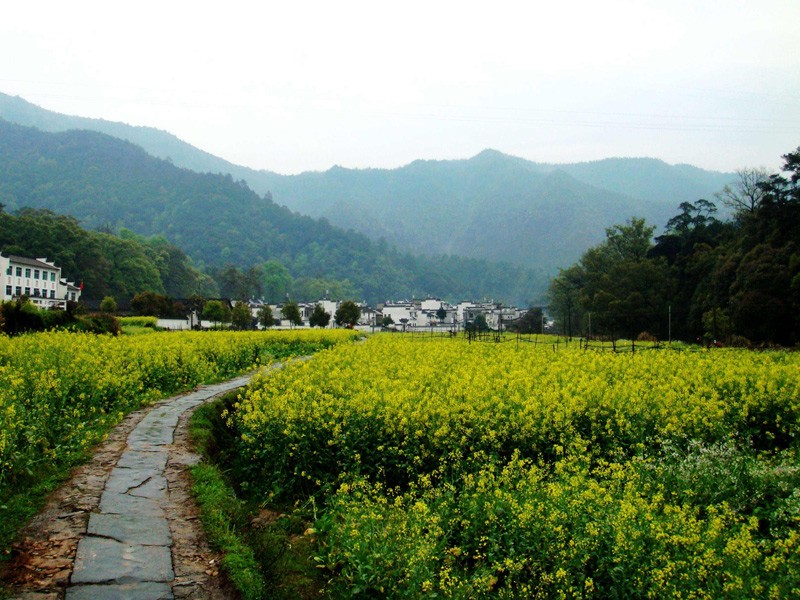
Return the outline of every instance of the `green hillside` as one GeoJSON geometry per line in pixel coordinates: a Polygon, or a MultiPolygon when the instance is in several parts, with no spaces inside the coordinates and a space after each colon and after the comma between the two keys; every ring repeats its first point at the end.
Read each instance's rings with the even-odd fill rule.
{"type": "Polygon", "coordinates": [[[713,173],[686,166],[671,166],[655,159],[618,159],[570,165],[545,165],[487,150],[470,159],[449,161],[417,161],[396,170],[353,170],[336,167],[323,173],[305,173],[293,176],[260,173],[261,185],[271,191],[274,200],[305,214],[324,217],[336,224],[346,224],[373,237],[383,237],[403,248],[422,248],[430,252],[445,252],[494,260],[503,259],[522,265],[534,264],[551,273],[577,259],[580,254],[602,238],[603,229],[637,214],[662,228],[681,203],[711,196],[731,180],[731,174],[713,173]]]}
{"type": "Polygon", "coordinates": [[[669,165],[657,159],[619,158],[564,165],[538,164],[489,149],[470,159],[445,161],[416,161],[397,169],[346,169],[341,167],[289,176],[237,166],[194,147],[163,131],[100,120],[66,116],[42,109],[16,97],[0,94],[0,118],[48,131],[91,129],[133,142],[152,155],[199,172],[225,173],[245,182],[259,194],[302,214],[326,218],[331,224],[363,233],[373,240],[382,239],[412,253],[449,254],[511,262],[524,267],[535,266],[550,274],[575,261],[585,250],[602,239],[603,229],[637,215],[662,228],[681,203],[710,197],[733,179],[731,174],[706,171],[687,165],[669,165]]]}
{"type": "Polygon", "coordinates": [[[76,129],[83,129],[103,133],[139,145],[152,155],[170,161],[179,166],[199,172],[230,173],[238,179],[242,179],[248,169],[239,167],[188,144],[170,133],[150,127],[138,127],[112,121],[65,115],[44,109],[28,102],[20,97],[0,93],[0,119],[48,132],[61,132],[76,129]]]}
{"type": "Polygon", "coordinates": [[[84,129],[52,134],[0,121],[0,200],[10,212],[24,207],[43,208],[75,216],[85,228],[116,231],[123,227],[143,236],[160,235],[187,253],[201,269],[232,264],[242,269],[274,259],[286,266],[292,276],[349,282],[359,297],[373,302],[396,298],[431,294],[451,299],[492,297],[519,304],[537,297],[547,282],[532,269],[443,256],[422,257],[396,251],[384,242],[374,242],[365,235],[335,227],[325,220],[301,216],[253,192],[243,181],[236,181],[229,175],[200,174],[148,155],[136,145],[84,129]]]}

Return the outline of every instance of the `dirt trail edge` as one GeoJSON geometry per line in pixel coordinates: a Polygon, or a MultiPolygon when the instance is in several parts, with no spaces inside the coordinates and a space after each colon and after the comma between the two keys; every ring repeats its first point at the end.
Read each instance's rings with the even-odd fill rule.
{"type": "Polygon", "coordinates": [[[189,448],[186,423],[193,409],[207,401],[248,384],[250,374],[218,384],[200,387],[189,393],[170,398],[128,415],[99,447],[91,461],[76,469],[69,481],[51,494],[44,508],[24,530],[11,560],[2,573],[3,583],[11,589],[12,597],[27,600],[99,600],[123,598],[152,600],[192,598],[215,600],[231,597],[232,591],[219,576],[217,555],[207,545],[190,492],[187,468],[200,460],[189,448]]]}

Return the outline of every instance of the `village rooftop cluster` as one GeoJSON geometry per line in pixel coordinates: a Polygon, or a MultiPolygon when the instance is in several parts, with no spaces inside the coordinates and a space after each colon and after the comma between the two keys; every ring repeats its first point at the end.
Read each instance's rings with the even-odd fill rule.
{"type": "MultiPolygon", "coordinates": [[[[478,302],[464,301],[454,305],[438,298],[429,297],[423,300],[388,301],[373,307],[362,302],[357,304],[361,312],[356,328],[366,330],[381,328],[399,331],[410,331],[424,329],[435,329],[457,331],[463,329],[466,323],[474,322],[478,315],[483,315],[489,328],[496,330],[501,329],[507,324],[518,319],[525,311],[514,307],[506,307],[494,301],[478,302]]],[[[268,304],[258,301],[252,301],[248,303],[255,322],[262,306],[269,306],[274,317],[276,328],[311,327],[310,318],[316,305],[320,305],[324,311],[333,317],[342,302],[326,299],[315,302],[297,303],[302,321],[302,325],[295,325],[290,320],[282,318],[282,309],[285,304],[268,304]]],[[[167,329],[190,329],[199,322],[202,328],[212,328],[215,324],[206,320],[199,321],[197,314],[190,314],[184,319],[159,319],[158,326],[167,329]]],[[[336,328],[332,318],[327,327],[336,328]]]]}
{"type": "MultiPolygon", "coordinates": [[[[495,330],[502,329],[504,325],[518,319],[525,312],[515,307],[506,307],[495,301],[474,302],[464,301],[454,305],[438,298],[429,297],[423,300],[388,301],[373,307],[359,302],[360,316],[356,328],[371,330],[381,328],[404,331],[434,328],[455,331],[463,329],[465,324],[474,322],[478,315],[483,315],[489,328],[495,330]]],[[[26,297],[38,307],[44,309],[65,309],[68,301],[76,302],[80,300],[82,287],[62,277],[61,268],[45,258],[31,258],[13,255],[5,256],[0,253],[0,272],[5,272],[5,283],[2,300],[8,301],[26,297]]],[[[277,328],[311,327],[310,318],[316,306],[320,305],[324,311],[333,317],[342,302],[326,299],[315,302],[297,303],[302,322],[299,326],[282,317],[283,304],[266,304],[262,301],[248,301],[255,324],[260,309],[265,305],[270,307],[277,328]]],[[[199,325],[204,328],[216,327],[215,323],[202,320],[198,314],[192,313],[181,319],[159,319],[158,326],[174,330],[191,329],[199,325]]],[[[332,318],[327,328],[337,327],[332,318]]]]}

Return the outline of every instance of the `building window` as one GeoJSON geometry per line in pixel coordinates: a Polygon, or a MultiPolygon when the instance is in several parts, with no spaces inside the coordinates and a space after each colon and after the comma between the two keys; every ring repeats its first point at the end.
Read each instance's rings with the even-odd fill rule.
{"type": "Polygon", "coordinates": [[[16,286],[15,291],[15,296],[17,296],[18,297],[22,295],[22,289],[20,286],[16,286]]]}
{"type": "Polygon", "coordinates": [[[55,299],[55,290],[50,290],[50,299],[55,299]]]}
{"type": "Polygon", "coordinates": [[[30,292],[30,287],[25,287],[25,296],[26,296],[30,297],[31,291],[30,292]]]}
{"type": "Polygon", "coordinates": [[[40,296],[40,292],[39,288],[34,288],[33,291],[33,295],[34,297],[38,297],[40,296]]]}
{"type": "Polygon", "coordinates": [[[11,275],[13,274],[13,270],[12,266],[9,265],[7,268],[7,272],[6,270],[7,275],[11,275]]]}
{"type": "Polygon", "coordinates": [[[37,269],[35,269],[34,272],[34,279],[39,279],[40,271],[37,269]]]}
{"type": "Polygon", "coordinates": [[[50,280],[51,282],[55,282],[56,280],[56,273],[54,272],[50,272],[50,280]]]}
{"type": "Polygon", "coordinates": [[[11,296],[12,294],[12,286],[8,285],[6,287],[6,293],[5,291],[6,296],[11,296]]]}
{"type": "Polygon", "coordinates": [[[22,268],[20,267],[16,267],[16,275],[17,277],[21,277],[22,275],[22,268]]]}
{"type": "Polygon", "coordinates": [[[30,268],[26,268],[25,271],[25,276],[26,278],[30,278],[31,276],[31,270],[30,268]]]}

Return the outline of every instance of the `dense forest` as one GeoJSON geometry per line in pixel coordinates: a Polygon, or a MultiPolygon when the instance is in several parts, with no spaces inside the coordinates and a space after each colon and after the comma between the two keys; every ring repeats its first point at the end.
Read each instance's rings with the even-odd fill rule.
{"type": "MultiPolygon", "coordinates": [[[[199,174],[146,154],[140,147],[102,134],[77,130],[60,133],[46,133],[0,120],[0,200],[9,212],[25,208],[44,208],[76,217],[83,227],[109,232],[131,231],[140,236],[160,236],[186,253],[199,270],[219,275],[236,270],[245,275],[251,268],[249,294],[258,293],[258,284],[276,300],[289,295],[302,299],[313,291],[338,290],[354,298],[377,302],[392,298],[433,295],[452,300],[492,297],[512,304],[533,301],[546,289],[546,280],[536,266],[523,267],[452,256],[427,256],[401,252],[382,241],[373,241],[364,235],[332,226],[327,220],[301,216],[253,192],[243,181],[234,181],[230,175],[199,174]]],[[[82,271],[74,277],[87,277],[82,271]]]]}
{"type": "Polygon", "coordinates": [[[128,307],[133,296],[143,290],[179,298],[187,298],[193,295],[216,296],[219,289],[209,276],[199,272],[184,253],[161,237],[144,238],[124,229],[119,235],[84,230],[74,217],[56,214],[46,209],[22,209],[11,215],[0,208],[0,247],[5,255],[11,254],[52,260],[60,267],[65,278],[84,285],[82,299],[91,306],[95,306],[106,296],[113,297],[122,308],[128,307]]]}
{"type": "Polygon", "coordinates": [[[561,272],[550,285],[550,312],[568,335],[599,335],[633,337],[647,333],[662,339],[669,337],[718,343],[774,343],[789,345],[800,343],[800,148],[785,155],[782,173],[771,174],[757,169],[740,170],[737,183],[723,188],[714,199],[734,214],[730,219],[718,219],[718,203],[704,199],[679,204],[678,213],[667,222],[664,234],[653,239],[654,228],[638,217],[606,230],[606,241],[586,251],[578,262],[561,272]]]}

